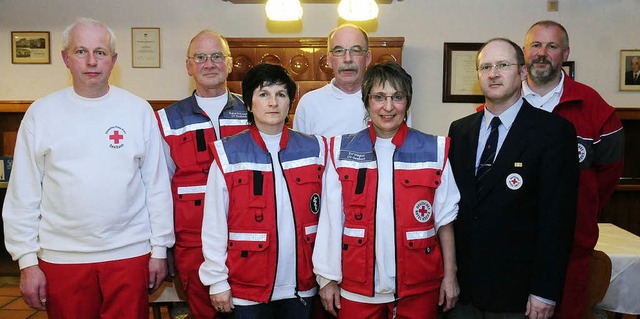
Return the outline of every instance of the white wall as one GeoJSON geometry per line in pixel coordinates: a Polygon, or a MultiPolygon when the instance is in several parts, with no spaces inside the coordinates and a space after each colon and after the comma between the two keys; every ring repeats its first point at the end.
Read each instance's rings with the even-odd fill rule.
{"type": "MultiPolygon", "coordinates": [[[[102,21],[112,27],[118,37],[119,60],[111,79],[113,83],[148,99],[179,99],[189,95],[193,85],[184,68],[186,48],[191,37],[201,29],[211,28],[229,37],[323,37],[339,23],[335,4],[303,4],[302,31],[295,33],[268,33],[263,5],[239,5],[217,0],[69,0],[65,1],[19,0],[0,0],[0,100],[33,100],[72,83],[59,54],[62,30],[78,16],[90,16],[102,21]],[[52,63],[48,65],[11,65],[10,31],[51,31],[52,63]],[[131,64],[131,27],[159,27],[161,31],[161,45],[162,67],[158,69],[132,69],[131,64]]],[[[500,36],[522,43],[526,29],[537,20],[550,19],[560,22],[569,30],[571,48],[570,59],[576,63],[576,79],[596,88],[609,103],[617,107],[640,107],[640,92],[618,92],[619,49],[640,49],[640,33],[637,26],[640,9],[640,0],[560,0],[560,12],[546,12],[546,0],[405,0],[396,2],[381,6],[376,30],[370,31],[370,36],[405,36],[403,65],[414,78],[414,100],[412,108],[414,126],[429,133],[446,134],[450,122],[473,111],[475,104],[442,103],[443,42],[483,42],[490,38],[500,36]]]]}

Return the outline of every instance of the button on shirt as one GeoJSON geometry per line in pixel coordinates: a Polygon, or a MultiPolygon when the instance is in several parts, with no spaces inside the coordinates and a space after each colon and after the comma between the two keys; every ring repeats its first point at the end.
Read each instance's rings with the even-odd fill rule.
{"type": "Polygon", "coordinates": [[[565,74],[561,71],[561,79],[558,85],[552,90],[542,97],[538,94],[532,91],[528,85],[527,80],[524,80],[522,87],[523,97],[533,106],[544,110],[548,112],[552,112],[554,108],[558,105],[563,92],[565,74]]]}
{"type": "MultiPolygon", "coordinates": [[[[503,112],[499,117],[502,123],[498,128],[498,140],[495,159],[497,159],[500,149],[506,137],[508,132],[514,121],[523,103],[523,99],[519,99],[516,103],[503,112]]],[[[489,135],[491,131],[491,121],[495,116],[485,106],[484,110],[484,114],[480,128],[475,164],[476,173],[479,166],[481,155],[483,151],[489,135]]]]}

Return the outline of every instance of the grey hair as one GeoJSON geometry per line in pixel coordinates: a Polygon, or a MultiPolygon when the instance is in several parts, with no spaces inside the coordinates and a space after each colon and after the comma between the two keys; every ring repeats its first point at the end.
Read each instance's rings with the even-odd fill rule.
{"type": "Polygon", "coordinates": [[[81,25],[93,25],[102,27],[106,29],[109,34],[110,46],[110,54],[115,56],[116,50],[116,37],[114,33],[111,29],[101,22],[92,18],[84,17],[79,18],[65,29],[62,34],[62,46],[64,51],[68,51],[69,47],[70,39],[70,35],[72,31],[76,26],[81,25]]]}
{"type": "Polygon", "coordinates": [[[205,34],[209,34],[217,37],[221,40],[223,52],[222,52],[225,56],[230,57],[231,55],[229,45],[225,37],[218,33],[214,31],[207,29],[206,29],[199,32],[193,37],[189,43],[189,45],[187,51],[187,56],[191,55],[190,54],[191,46],[194,40],[200,36],[201,35],[205,34]]]}

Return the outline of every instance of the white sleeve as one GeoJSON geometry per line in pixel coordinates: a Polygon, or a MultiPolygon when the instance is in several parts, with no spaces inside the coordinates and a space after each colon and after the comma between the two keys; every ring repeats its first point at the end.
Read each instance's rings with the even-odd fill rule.
{"type": "Polygon", "coordinates": [[[35,136],[30,126],[34,124],[31,113],[27,111],[18,131],[11,175],[2,211],[4,226],[5,245],[13,260],[18,260],[20,269],[39,264],[35,253],[40,250],[38,235],[40,208],[42,197],[42,187],[44,155],[38,155],[35,145],[35,136]]]}
{"type": "Polygon", "coordinates": [[[223,174],[215,161],[211,165],[208,177],[204,203],[204,213],[202,231],[202,248],[204,257],[204,261],[199,270],[200,281],[206,286],[209,286],[209,293],[212,294],[223,292],[230,289],[227,279],[228,277],[228,268],[226,267],[228,235],[228,226],[227,222],[229,195],[223,174]]]}
{"type": "Polygon", "coordinates": [[[140,166],[141,175],[146,189],[146,204],[150,220],[151,234],[152,257],[157,258],[167,258],[166,249],[173,246],[175,242],[173,219],[173,206],[170,181],[163,149],[162,146],[163,139],[160,133],[157,122],[149,105],[148,122],[149,139],[146,142],[146,155],[140,166]]]}
{"type": "Polygon", "coordinates": [[[323,178],[322,200],[317,235],[313,254],[312,258],[315,274],[326,279],[340,282],[342,278],[342,264],[341,260],[342,248],[342,237],[344,221],[342,195],[342,187],[337,173],[333,164],[333,154],[330,154],[331,161],[328,160],[323,178]]]}
{"type": "Polygon", "coordinates": [[[458,203],[460,199],[460,194],[455,181],[451,168],[451,166],[448,159],[444,167],[440,186],[436,189],[434,202],[436,233],[440,226],[447,225],[456,219],[458,211],[458,203]]]}
{"type": "Polygon", "coordinates": [[[170,149],[170,147],[164,138],[162,138],[162,147],[167,166],[168,171],[170,180],[172,179],[175,173],[176,168],[176,164],[171,156],[170,149]]]}

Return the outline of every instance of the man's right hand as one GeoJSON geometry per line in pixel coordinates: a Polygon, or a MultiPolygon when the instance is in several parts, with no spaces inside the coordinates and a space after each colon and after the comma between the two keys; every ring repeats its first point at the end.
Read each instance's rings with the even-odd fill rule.
{"type": "Polygon", "coordinates": [[[321,288],[319,293],[321,300],[323,306],[325,310],[332,314],[334,317],[338,317],[337,313],[341,307],[340,302],[340,289],[336,281],[332,281],[321,288]]]}
{"type": "Polygon", "coordinates": [[[47,300],[46,289],[47,283],[45,275],[37,264],[33,266],[27,267],[21,270],[20,281],[20,290],[23,300],[31,307],[38,310],[46,310],[46,298],[47,300]]]}

